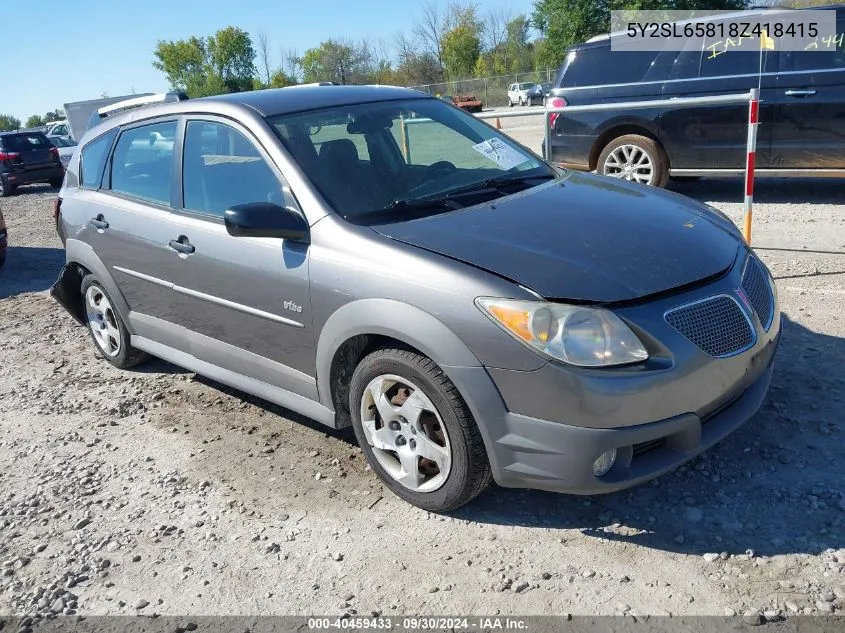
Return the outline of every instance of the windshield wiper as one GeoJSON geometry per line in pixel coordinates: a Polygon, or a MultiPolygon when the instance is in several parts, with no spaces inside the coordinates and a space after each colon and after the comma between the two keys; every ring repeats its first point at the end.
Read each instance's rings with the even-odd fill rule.
{"type": "Polygon", "coordinates": [[[456,209],[463,206],[453,200],[451,194],[447,196],[440,196],[429,198],[415,198],[397,199],[387,205],[384,210],[401,208],[406,209],[422,208],[441,207],[447,207],[456,209]]]}
{"type": "Polygon", "coordinates": [[[556,177],[552,174],[548,173],[531,175],[527,174],[515,174],[492,177],[484,180],[444,192],[444,195],[452,196],[477,191],[482,191],[487,189],[496,190],[509,185],[518,184],[533,180],[548,180],[556,177]]]}

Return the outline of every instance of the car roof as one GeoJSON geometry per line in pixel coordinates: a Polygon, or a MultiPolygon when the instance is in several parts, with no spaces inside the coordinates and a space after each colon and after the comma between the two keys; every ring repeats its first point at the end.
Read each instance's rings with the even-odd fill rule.
{"type": "Polygon", "coordinates": [[[315,85],[311,84],[272,89],[233,93],[163,104],[156,104],[130,110],[108,118],[94,128],[101,132],[116,126],[159,116],[202,113],[236,117],[240,115],[257,115],[264,118],[302,111],[314,110],[330,107],[392,100],[434,98],[426,93],[416,90],[392,86],[370,85],[315,85]]]}

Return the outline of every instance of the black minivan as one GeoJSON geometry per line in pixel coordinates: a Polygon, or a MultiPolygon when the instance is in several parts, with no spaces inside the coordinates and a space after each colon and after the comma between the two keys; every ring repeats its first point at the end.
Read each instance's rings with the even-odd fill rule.
{"type": "Polygon", "coordinates": [[[681,179],[708,176],[738,176],[744,174],[748,131],[748,105],[696,105],[644,108],[622,108],[598,111],[566,113],[565,106],[744,93],[760,85],[760,123],[757,134],[756,176],[845,177],[845,4],[836,8],[836,32],[821,34],[804,51],[778,50],[762,50],[758,37],[722,43],[718,38],[689,38],[682,51],[624,52],[611,50],[611,36],[604,35],[568,49],[548,99],[549,107],[565,108],[560,114],[551,113],[551,161],[569,168],[592,171],[662,187],[671,177],[681,179]]]}

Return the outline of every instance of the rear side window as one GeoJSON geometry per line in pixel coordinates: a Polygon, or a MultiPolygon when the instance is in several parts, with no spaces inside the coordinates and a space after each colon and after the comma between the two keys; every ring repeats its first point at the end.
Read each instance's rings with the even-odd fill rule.
{"type": "Polygon", "coordinates": [[[658,53],[651,51],[612,51],[609,43],[605,45],[580,49],[569,54],[565,68],[558,86],[563,87],[578,87],[598,85],[636,83],[642,81],[658,53]]]}
{"type": "Polygon", "coordinates": [[[111,179],[111,187],[112,191],[162,204],[169,205],[171,197],[171,178],[174,156],[174,140],[177,122],[169,121],[130,129],[123,132],[118,139],[112,158],[111,179]]]}
{"type": "MultiPolygon", "coordinates": [[[[761,68],[761,46],[760,39],[755,36],[743,38],[711,38],[702,42],[702,49],[699,77],[707,77],[732,76],[758,73],[761,68]]],[[[765,73],[768,51],[763,50],[763,70],[765,73]]]]}
{"type": "Polygon", "coordinates": [[[109,150],[116,135],[116,130],[112,130],[106,134],[95,139],[82,148],[81,155],[80,186],[85,188],[98,189],[101,183],[104,164],[109,150]]]}

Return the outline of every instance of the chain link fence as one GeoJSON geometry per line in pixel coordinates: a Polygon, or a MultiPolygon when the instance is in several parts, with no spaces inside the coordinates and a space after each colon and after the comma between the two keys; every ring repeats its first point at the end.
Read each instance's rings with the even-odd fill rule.
{"type": "Polygon", "coordinates": [[[466,79],[426,85],[410,86],[411,88],[425,92],[435,96],[439,95],[443,96],[472,95],[481,100],[485,108],[503,107],[508,105],[507,92],[510,85],[516,83],[530,82],[537,83],[551,82],[554,78],[557,68],[548,68],[544,70],[483,78],[466,79]]]}

